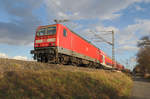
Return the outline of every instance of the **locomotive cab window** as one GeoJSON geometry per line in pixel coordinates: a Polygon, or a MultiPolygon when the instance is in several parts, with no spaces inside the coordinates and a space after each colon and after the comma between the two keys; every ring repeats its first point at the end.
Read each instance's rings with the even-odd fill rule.
{"type": "Polygon", "coordinates": [[[40,29],[37,33],[37,36],[43,36],[46,32],[46,28],[44,28],[40,29]]]}
{"type": "Polygon", "coordinates": [[[56,32],[56,27],[48,27],[47,30],[47,35],[54,35],[56,32]]]}
{"type": "Polygon", "coordinates": [[[37,36],[41,36],[54,35],[56,34],[56,26],[49,26],[51,27],[43,28],[39,29],[37,32],[37,36]]]}
{"type": "Polygon", "coordinates": [[[65,28],[63,31],[63,36],[66,37],[67,36],[67,32],[65,28]]]}

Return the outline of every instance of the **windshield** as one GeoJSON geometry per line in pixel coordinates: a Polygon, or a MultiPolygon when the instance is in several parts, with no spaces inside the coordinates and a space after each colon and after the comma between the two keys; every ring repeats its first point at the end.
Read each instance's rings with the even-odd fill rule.
{"type": "Polygon", "coordinates": [[[43,29],[38,30],[37,35],[38,36],[50,35],[54,35],[56,32],[56,26],[52,26],[54,27],[41,28],[43,29]]]}
{"type": "Polygon", "coordinates": [[[45,35],[46,31],[46,28],[44,28],[40,29],[37,33],[37,36],[41,36],[45,35]]]}
{"type": "Polygon", "coordinates": [[[48,27],[47,30],[47,35],[54,35],[56,32],[56,27],[48,27]]]}

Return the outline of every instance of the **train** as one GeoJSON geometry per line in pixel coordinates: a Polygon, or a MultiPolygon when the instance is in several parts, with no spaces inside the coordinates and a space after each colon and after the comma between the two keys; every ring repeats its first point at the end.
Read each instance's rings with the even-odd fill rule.
{"type": "Polygon", "coordinates": [[[72,65],[79,66],[96,68],[115,69],[119,70],[123,70],[124,68],[124,66],[111,59],[107,54],[97,47],[70,29],[66,26],[62,24],[58,23],[55,24],[43,26],[39,26],[36,30],[36,32],[34,42],[34,50],[31,50],[31,54],[33,54],[33,58],[39,62],[42,62],[54,64],[72,65]]]}

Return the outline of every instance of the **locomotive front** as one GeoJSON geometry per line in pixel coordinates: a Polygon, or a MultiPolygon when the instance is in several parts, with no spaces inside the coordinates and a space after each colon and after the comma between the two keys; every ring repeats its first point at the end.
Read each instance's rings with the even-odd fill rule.
{"type": "Polygon", "coordinates": [[[57,44],[56,46],[57,42],[56,44],[57,38],[57,25],[50,25],[46,26],[41,26],[37,28],[34,42],[34,50],[31,50],[31,54],[35,55],[34,56],[34,60],[37,60],[39,62],[51,62],[49,61],[55,62],[56,60],[57,53],[56,49],[57,50],[56,48],[57,44]]]}

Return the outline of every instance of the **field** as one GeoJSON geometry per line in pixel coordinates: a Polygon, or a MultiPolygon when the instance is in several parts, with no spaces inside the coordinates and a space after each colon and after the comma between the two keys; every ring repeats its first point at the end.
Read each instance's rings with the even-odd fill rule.
{"type": "Polygon", "coordinates": [[[131,78],[120,72],[114,72],[95,69],[77,67],[48,64],[41,63],[35,62],[21,61],[9,59],[0,59],[0,99],[128,99],[129,97],[132,85],[132,81],[131,78]]]}

